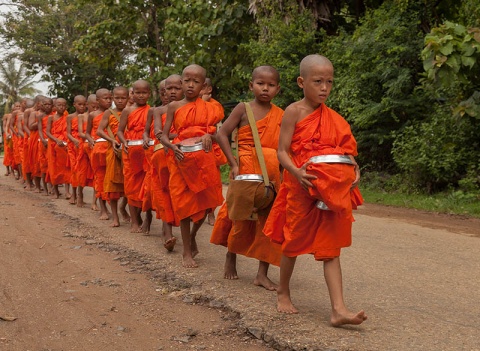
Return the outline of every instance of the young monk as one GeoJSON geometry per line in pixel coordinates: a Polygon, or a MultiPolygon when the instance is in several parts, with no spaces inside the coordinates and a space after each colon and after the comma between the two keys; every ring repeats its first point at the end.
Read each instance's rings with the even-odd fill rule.
{"type": "Polygon", "coordinates": [[[162,144],[172,150],[169,154],[167,159],[170,176],[170,190],[173,208],[180,220],[180,225],[183,244],[183,266],[187,268],[195,268],[199,266],[193,258],[199,253],[195,237],[199,229],[203,223],[209,210],[223,204],[220,175],[216,163],[215,155],[212,151],[212,140],[216,131],[216,125],[223,117],[223,112],[214,105],[204,101],[200,95],[205,86],[206,72],[204,68],[198,65],[189,65],[182,71],[182,87],[185,97],[180,101],[171,102],[168,106],[166,123],[163,130],[168,132],[173,125],[178,134],[171,143],[167,132],[163,133],[161,137],[162,144]],[[192,229],[190,224],[191,220],[193,224],[192,229]]]}
{"type": "Polygon", "coordinates": [[[105,178],[106,168],[106,153],[108,146],[107,139],[97,136],[98,127],[103,117],[105,111],[111,107],[112,103],[112,93],[107,89],[102,88],[96,91],[96,98],[98,106],[96,110],[89,114],[89,117],[87,122],[86,137],[92,149],[91,158],[92,169],[95,175],[94,178],[94,190],[97,198],[100,204],[100,220],[109,220],[109,214],[106,205],[107,198],[104,192],[103,186],[105,178]]]}
{"type": "Polygon", "coordinates": [[[332,311],[329,322],[336,327],[348,324],[360,324],[368,318],[364,311],[354,313],[347,309],[344,302],[340,261],[339,257],[341,248],[351,245],[352,209],[362,202],[357,186],[360,178],[359,168],[354,159],[357,154],[356,142],[351,132],[349,124],[337,113],[327,107],[325,103],[331,91],[334,75],[333,65],[326,57],[319,55],[309,55],[300,62],[300,75],[296,81],[302,90],[305,98],[288,106],[284,114],[281,127],[278,154],[279,161],[285,169],[283,182],[263,232],[274,241],[282,244],[282,257],[280,269],[280,283],[277,292],[277,308],[280,313],[298,313],[291,300],[289,284],[297,256],[303,254],[313,254],[316,260],[324,261],[324,274],[330,297],[332,311]],[[328,155],[329,162],[339,163],[324,163],[325,155],[328,155]]]}
{"type": "MultiPolygon", "coordinates": [[[[117,139],[118,128],[120,121],[120,116],[128,101],[128,90],[124,87],[120,86],[113,89],[113,100],[115,105],[115,109],[109,109],[105,111],[97,129],[97,136],[107,140],[106,161],[106,170],[104,179],[103,190],[106,198],[109,202],[111,207],[113,220],[112,227],[120,227],[120,222],[118,212],[118,202],[120,198],[125,199],[124,194],[124,186],[123,167],[121,167],[121,158],[116,155],[121,155],[121,145],[117,139]]],[[[129,222],[131,218],[125,210],[126,202],[121,205],[120,211],[123,217],[124,221],[129,222]]]]}
{"type": "Polygon", "coordinates": [[[72,188],[72,196],[68,202],[73,205],[77,203],[77,189],[80,184],[78,175],[76,171],[77,169],[77,162],[79,151],[81,145],[81,141],[78,132],[78,127],[79,115],[85,113],[86,107],[86,98],[82,95],[76,95],[74,99],[73,105],[75,109],[75,112],[67,116],[67,137],[69,141],[68,144],[68,152],[70,167],[72,171],[70,180],[72,188]]]}
{"type": "Polygon", "coordinates": [[[13,148],[10,134],[8,124],[11,114],[4,114],[2,118],[2,126],[4,146],[4,156],[3,163],[6,168],[6,173],[3,175],[8,176],[14,173],[11,164],[11,149],[13,148]]]}
{"type": "Polygon", "coordinates": [[[29,128],[28,123],[30,113],[34,113],[34,100],[30,99],[26,99],[26,108],[23,114],[23,121],[20,123],[23,127],[24,141],[23,140],[24,145],[22,158],[24,177],[27,186],[26,189],[29,190],[34,190],[35,186],[32,179],[32,168],[34,167],[31,162],[32,162],[30,155],[30,138],[31,132],[29,128]]]}
{"type": "Polygon", "coordinates": [[[48,162],[47,158],[48,142],[49,141],[46,133],[47,125],[49,118],[56,114],[53,110],[53,100],[46,97],[42,99],[40,111],[41,113],[36,115],[40,141],[38,153],[38,161],[40,166],[41,178],[42,185],[46,196],[48,196],[50,192],[49,184],[51,186],[49,177],[47,177],[48,173],[48,162]]]}
{"type": "MultiPolygon", "coordinates": [[[[177,239],[173,236],[172,227],[179,226],[179,221],[178,217],[173,210],[169,187],[169,175],[165,149],[161,143],[156,143],[152,157],[152,173],[151,178],[152,202],[152,206],[156,213],[156,217],[162,220],[163,235],[164,247],[169,251],[173,251],[177,239]]],[[[149,135],[152,139],[151,131],[153,130],[155,138],[159,141],[163,133],[163,126],[166,119],[167,105],[155,108],[153,115],[153,128],[151,128],[151,124],[147,123],[144,135],[149,135]]],[[[165,81],[165,93],[168,103],[174,101],[179,101],[183,99],[182,82],[180,75],[175,74],[168,77],[165,81]]],[[[171,141],[176,135],[174,129],[171,127],[169,138],[171,141]]]]}
{"type": "MultiPolygon", "coordinates": [[[[86,131],[89,114],[97,109],[98,105],[95,94],[90,94],[87,98],[87,109],[85,113],[78,115],[78,135],[82,142],[79,148],[78,156],[76,166],[77,168],[75,172],[78,178],[79,185],[78,188],[78,195],[77,206],[82,207],[85,205],[83,193],[83,187],[93,187],[94,179],[94,175],[90,160],[92,149],[89,142],[86,138],[86,131]]],[[[94,190],[92,200],[91,209],[97,212],[96,197],[94,190]]]]}
{"type": "Polygon", "coordinates": [[[14,105],[11,116],[9,120],[11,133],[13,142],[13,156],[15,167],[17,170],[18,175],[14,178],[23,182],[22,162],[23,144],[23,134],[22,127],[20,123],[23,118],[23,112],[25,108],[24,101],[23,99],[22,102],[16,102],[14,105]]]}
{"type": "Polygon", "coordinates": [[[141,210],[142,208],[142,199],[140,196],[141,189],[145,175],[145,171],[143,166],[145,155],[143,148],[143,133],[146,124],[147,116],[154,112],[147,103],[151,93],[150,84],[144,80],[137,80],[133,85],[133,96],[135,103],[133,106],[125,108],[122,113],[117,135],[123,147],[123,153],[122,157],[123,161],[124,183],[125,194],[127,198],[128,202],[131,219],[131,233],[140,233],[146,231],[142,226],[141,210]]]}
{"type": "MultiPolygon", "coordinates": [[[[153,113],[147,117],[145,129],[143,135],[143,146],[145,150],[145,161],[144,163],[145,175],[142,186],[140,196],[143,199],[142,204],[142,211],[146,213],[146,219],[143,224],[144,233],[148,235],[150,231],[151,224],[153,216],[152,213],[153,208],[152,199],[152,175],[153,169],[152,160],[155,144],[159,144],[155,137],[153,125],[153,115],[158,108],[155,108],[153,113]]],[[[159,97],[162,104],[160,107],[168,105],[168,99],[166,98],[165,79],[158,84],[159,97]]]]}
{"type": "Polygon", "coordinates": [[[66,100],[62,98],[56,98],[56,113],[53,115],[48,117],[46,129],[46,134],[49,139],[47,155],[48,166],[48,170],[53,187],[54,195],[58,199],[60,195],[58,188],[60,184],[65,184],[66,191],[65,194],[66,199],[71,198],[67,185],[70,181],[70,176],[71,170],[68,166],[67,136],[66,135],[66,120],[68,113],[66,110],[66,100]]]}
{"type": "Polygon", "coordinates": [[[32,111],[28,116],[27,124],[30,131],[29,152],[29,158],[31,165],[31,177],[35,186],[36,192],[40,193],[42,191],[41,184],[41,169],[39,159],[39,150],[41,146],[41,142],[39,134],[38,124],[37,119],[37,115],[44,114],[41,110],[42,99],[46,98],[38,94],[34,100],[35,104],[32,111]]]}
{"type": "MultiPolygon", "coordinates": [[[[280,245],[272,243],[262,232],[268,213],[263,214],[256,220],[237,220],[233,222],[229,219],[226,203],[220,208],[210,241],[215,244],[228,247],[224,270],[224,279],[238,279],[236,267],[236,254],[241,254],[245,256],[259,259],[259,268],[253,283],[268,290],[276,290],[277,286],[267,276],[269,264],[280,265],[281,251],[280,245]]],[[[280,77],[278,71],[270,66],[261,66],[254,69],[249,86],[254,96],[254,100],[249,103],[254,115],[267,168],[268,177],[275,184],[277,191],[280,183],[280,168],[277,158],[277,147],[283,110],[270,102],[276,96],[280,89],[279,82],[280,77]]],[[[251,128],[247,117],[245,103],[240,103],[234,109],[217,134],[217,140],[227,158],[231,168],[231,178],[244,174],[262,174],[256,151],[251,128]],[[233,154],[230,147],[230,136],[237,127],[239,164],[233,154]]]]}

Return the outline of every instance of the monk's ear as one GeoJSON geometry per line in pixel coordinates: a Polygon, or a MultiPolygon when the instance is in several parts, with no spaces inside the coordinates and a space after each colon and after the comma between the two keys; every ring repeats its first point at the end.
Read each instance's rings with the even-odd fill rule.
{"type": "Polygon", "coordinates": [[[303,89],[303,85],[304,81],[303,77],[299,76],[297,79],[297,85],[301,88],[303,89]]]}
{"type": "Polygon", "coordinates": [[[253,90],[253,83],[251,80],[249,83],[249,88],[252,92],[253,90]]]}

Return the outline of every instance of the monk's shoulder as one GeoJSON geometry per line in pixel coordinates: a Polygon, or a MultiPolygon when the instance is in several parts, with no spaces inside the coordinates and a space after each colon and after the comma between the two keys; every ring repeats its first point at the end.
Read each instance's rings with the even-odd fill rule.
{"type": "Polygon", "coordinates": [[[335,122],[336,123],[341,126],[344,127],[350,127],[350,125],[346,119],[336,111],[331,108],[327,106],[328,112],[329,110],[330,115],[335,122]]]}

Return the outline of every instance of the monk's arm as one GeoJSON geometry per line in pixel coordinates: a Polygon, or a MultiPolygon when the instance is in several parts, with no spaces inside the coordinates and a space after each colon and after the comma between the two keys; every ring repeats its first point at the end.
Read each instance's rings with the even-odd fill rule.
{"type": "Polygon", "coordinates": [[[240,126],[242,116],[245,112],[245,108],[243,103],[236,106],[231,113],[218,132],[216,136],[216,140],[226,157],[231,168],[231,174],[232,178],[238,175],[239,171],[239,166],[235,157],[231,149],[230,136],[234,130],[240,126]]]}
{"type": "Polygon", "coordinates": [[[28,126],[29,130],[38,130],[38,124],[36,116],[37,115],[37,111],[33,111],[35,112],[30,113],[28,120],[28,126]]]}
{"type": "Polygon", "coordinates": [[[18,136],[18,134],[14,127],[15,127],[15,123],[17,112],[18,111],[14,111],[11,115],[9,119],[9,124],[10,134],[18,136]]]}
{"type": "Polygon", "coordinates": [[[283,167],[297,179],[304,189],[306,189],[313,186],[309,179],[316,179],[315,175],[310,175],[306,173],[306,169],[310,162],[306,163],[299,168],[293,163],[289,153],[292,139],[299,112],[295,106],[290,105],[286,109],[283,116],[281,125],[277,155],[280,163],[283,167]]]}
{"type": "Polygon", "coordinates": [[[96,132],[97,136],[98,136],[107,140],[113,144],[115,143],[115,139],[114,139],[107,133],[105,131],[109,124],[109,118],[111,114],[112,113],[108,110],[106,111],[105,111],[99,124],[96,132]]]}
{"type": "MultiPolygon", "coordinates": [[[[176,102],[172,102],[168,105],[167,110],[167,115],[165,124],[163,130],[167,130],[168,131],[171,129],[175,113],[180,103],[176,102]]],[[[163,145],[173,150],[176,158],[180,160],[183,159],[183,152],[174,144],[170,142],[169,135],[165,133],[163,133],[160,140],[163,145]]]]}
{"type": "Polygon", "coordinates": [[[28,109],[24,112],[23,119],[23,129],[24,133],[28,136],[30,135],[30,130],[28,124],[29,116],[32,112],[32,110],[28,109]]]}
{"type": "Polygon", "coordinates": [[[16,125],[17,127],[17,135],[21,137],[22,138],[24,137],[24,133],[22,123],[23,117],[23,113],[17,113],[16,125]]]}
{"type": "Polygon", "coordinates": [[[355,178],[354,182],[352,184],[352,189],[356,187],[359,183],[360,179],[360,169],[358,164],[355,159],[353,155],[348,155],[354,164],[355,178]]]}
{"type": "Polygon", "coordinates": [[[165,109],[161,107],[159,107],[155,109],[153,115],[154,133],[157,139],[160,140],[161,137],[163,132],[162,123],[162,111],[166,110],[165,109]]]}
{"type": "Polygon", "coordinates": [[[66,126],[67,132],[67,138],[77,147],[79,146],[80,142],[79,140],[73,137],[72,132],[72,125],[71,120],[76,116],[72,114],[67,116],[66,126]]]}
{"type": "Polygon", "coordinates": [[[85,113],[83,114],[79,114],[78,117],[78,131],[79,137],[81,137],[84,141],[86,138],[85,131],[83,129],[83,120],[85,117],[85,113]]]}
{"type": "Polygon", "coordinates": [[[59,145],[63,142],[58,139],[54,137],[51,133],[51,129],[53,122],[54,115],[48,117],[46,129],[46,134],[49,139],[49,140],[53,141],[58,145],[59,145]]]}
{"type": "Polygon", "coordinates": [[[151,123],[152,125],[154,111],[158,109],[158,108],[152,109],[154,108],[150,108],[147,114],[146,124],[145,127],[144,132],[142,136],[143,140],[143,145],[144,149],[148,149],[149,147],[148,142],[149,144],[150,139],[151,123]]]}
{"type": "Polygon", "coordinates": [[[119,140],[122,144],[125,152],[128,153],[128,148],[127,141],[125,138],[124,132],[126,128],[128,120],[129,115],[131,111],[131,109],[129,108],[125,108],[122,112],[120,119],[119,125],[118,127],[117,136],[119,140]]]}
{"type": "Polygon", "coordinates": [[[91,113],[88,114],[87,124],[86,128],[85,137],[88,141],[91,147],[93,147],[95,142],[92,137],[91,134],[91,132],[93,124],[93,114],[91,113]]]}

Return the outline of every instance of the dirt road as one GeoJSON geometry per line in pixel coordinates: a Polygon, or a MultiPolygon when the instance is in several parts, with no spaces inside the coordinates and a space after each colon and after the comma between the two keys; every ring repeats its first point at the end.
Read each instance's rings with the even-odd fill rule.
{"type": "MultiPolygon", "coordinates": [[[[199,236],[200,253],[198,257],[199,269],[181,269],[181,243],[168,255],[160,244],[160,222],[155,220],[150,237],[129,233],[128,227],[110,228],[108,222],[96,220],[98,214],[87,208],[79,209],[66,201],[24,191],[21,185],[11,177],[0,177],[0,350],[227,350],[341,350],[480,350],[480,309],[478,302],[480,287],[480,221],[457,217],[436,215],[367,205],[356,214],[353,246],[343,251],[342,258],[346,301],[353,310],[365,309],[370,319],[360,327],[333,328],[328,325],[329,303],[321,265],[308,256],[299,258],[292,283],[293,299],[301,314],[289,316],[275,312],[275,294],[252,285],[257,262],[240,257],[238,264],[240,280],[228,282],[222,278],[225,249],[208,243],[211,227],[205,224],[199,236]]],[[[278,268],[272,266],[270,276],[278,282],[278,268]]]]}

